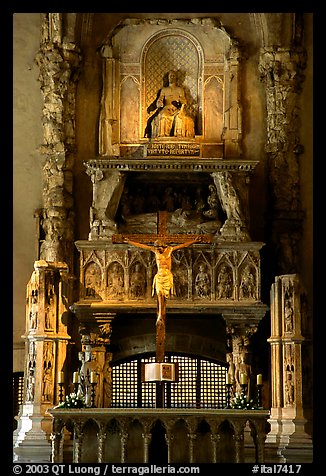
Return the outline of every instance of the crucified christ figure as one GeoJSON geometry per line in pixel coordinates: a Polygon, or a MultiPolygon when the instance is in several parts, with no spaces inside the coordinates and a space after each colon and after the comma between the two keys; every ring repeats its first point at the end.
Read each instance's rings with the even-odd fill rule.
{"type": "Polygon", "coordinates": [[[179,249],[184,248],[201,241],[201,237],[199,236],[193,239],[174,246],[167,245],[163,240],[156,240],[153,246],[131,240],[126,237],[124,237],[123,241],[137,247],[152,251],[155,254],[157,267],[157,272],[154,278],[152,288],[152,296],[156,290],[158,302],[158,309],[156,325],[156,358],[159,363],[164,361],[166,307],[166,298],[170,297],[174,292],[173,275],[171,271],[172,263],[172,252],[179,249]]]}

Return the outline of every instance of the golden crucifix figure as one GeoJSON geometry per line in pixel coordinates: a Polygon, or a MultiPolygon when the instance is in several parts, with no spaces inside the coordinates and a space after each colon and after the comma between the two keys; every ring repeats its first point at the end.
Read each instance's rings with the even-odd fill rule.
{"type": "Polygon", "coordinates": [[[156,362],[164,362],[165,349],[166,307],[166,299],[170,297],[174,293],[173,276],[171,269],[172,267],[172,256],[173,251],[190,246],[195,243],[212,243],[212,235],[191,235],[183,234],[169,235],[166,231],[166,226],[167,216],[166,212],[158,212],[158,235],[147,234],[129,235],[113,235],[112,241],[116,243],[128,243],[134,246],[147,250],[152,251],[155,255],[157,267],[157,272],[153,279],[152,296],[156,291],[158,302],[158,308],[156,326],[156,362]],[[167,244],[173,242],[180,242],[174,246],[167,244]],[[152,246],[147,243],[153,242],[152,246]]]}

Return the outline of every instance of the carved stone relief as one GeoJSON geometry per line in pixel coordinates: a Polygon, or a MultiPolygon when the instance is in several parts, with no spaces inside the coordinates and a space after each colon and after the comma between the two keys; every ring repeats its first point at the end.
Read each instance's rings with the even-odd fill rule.
{"type": "Polygon", "coordinates": [[[300,198],[300,172],[299,168],[300,156],[303,152],[303,147],[300,143],[300,127],[299,114],[300,102],[299,98],[304,78],[303,73],[306,66],[306,51],[302,48],[297,46],[290,49],[271,47],[262,49],[259,66],[261,77],[266,86],[267,118],[267,139],[265,148],[268,158],[269,177],[273,202],[272,231],[272,238],[275,248],[276,274],[282,274],[298,272],[297,259],[301,236],[302,216],[300,198]]]}
{"type": "Polygon", "coordinates": [[[43,15],[41,42],[41,47],[35,59],[40,69],[39,79],[44,100],[43,107],[43,134],[44,140],[40,150],[43,157],[43,216],[42,225],[45,235],[40,251],[40,258],[52,262],[68,262],[72,269],[71,261],[73,246],[73,224],[74,216],[73,212],[72,181],[73,150],[75,137],[74,128],[74,120],[75,90],[80,57],[75,44],[67,42],[63,35],[62,13],[48,13],[43,15]]]}
{"type": "Polygon", "coordinates": [[[132,150],[143,156],[145,150],[142,145],[151,140],[178,140],[195,141],[197,137],[210,144],[225,144],[225,152],[227,157],[238,157],[241,150],[241,116],[239,96],[239,67],[240,50],[235,40],[213,19],[199,18],[195,21],[179,20],[161,20],[127,19],[121,23],[117,29],[112,31],[99,50],[103,61],[103,82],[99,128],[99,155],[107,157],[123,155],[122,149],[130,154],[132,150]],[[170,71],[176,72],[175,84],[176,98],[172,98],[170,107],[166,104],[167,92],[171,93],[172,89],[167,80],[170,71]]]}
{"type": "MultiPolygon", "coordinates": [[[[197,299],[210,301],[255,302],[260,302],[260,261],[259,250],[224,250],[220,248],[213,250],[206,246],[201,250],[179,250],[172,257],[172,269],[175,279],[173,300],[186,299],[191,301],[197,299]]],[[[151,253],[135,251],[126,251],[117,245],[95,250],[89,250],[86,241],[84,249],[83,242],[75,242],[81,253],[81,299],[130,302],[136,299],[142,301],[152,300],[151,291],[153,278],[156,273],[156,263],[151,253]]]]}
{"type": "Polygon", "coordinates": [[[304,401],[303,388],[303,379],[306,374],[306,368],[312,365],[308,338],[302,335],[304,309],[302,305],[304,292],[298,274],[290,274],[277,277],[271,291],[271,298],[273,305],[271,311],[271,336],[269,340],[271,345],[272,375],[272,418],[279,419],[281,414],[283,419],[288,420],[304,418],[304,409],[309,407],[311,400],[308,396],[304,401]],[[309,362],[303,362],[303,355],[307,356],[309,362]]]}

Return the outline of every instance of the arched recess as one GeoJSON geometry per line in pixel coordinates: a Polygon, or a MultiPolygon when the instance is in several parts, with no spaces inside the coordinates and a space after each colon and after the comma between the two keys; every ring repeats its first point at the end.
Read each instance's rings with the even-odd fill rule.
{"type": "Polygon", "coordinates": [[[163,86],[167,86],[167,73],[171,70],[177,71],[177,84],[185,89],[188,102],[192,108],[195,115],[195,131],[196,135],[202,135],[202,102],[203,94],[202,90],[203,80],[203,53],[201,45],[195,37],[189,33],[181,29],[168,29],[159,32],[152,36],[145,44],[142,51],[141,68],[141,81],[142,85],[141,104],[141,131],[145,131],[148,120],[151,114],[147,112],[148,107],[157,99],[158,92],[163,86]]]}

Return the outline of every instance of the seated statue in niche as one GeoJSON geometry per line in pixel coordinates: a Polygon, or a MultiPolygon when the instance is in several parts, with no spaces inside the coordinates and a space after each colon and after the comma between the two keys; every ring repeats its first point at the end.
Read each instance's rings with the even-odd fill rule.
{"type": "Polygon", "coordinates": [[[187,101],[184,88],[177,86],[177,76],[175,71],[168,72],[168,86],[162,88],[159,93],[157,100],[148,107],[147,112],[155,111],[148,121],[145,131],[145,137],[153,138],[166,137],[180,137],[195,138],[195,132],[194,119],[190,114],[187,107],[187,101]]]}

